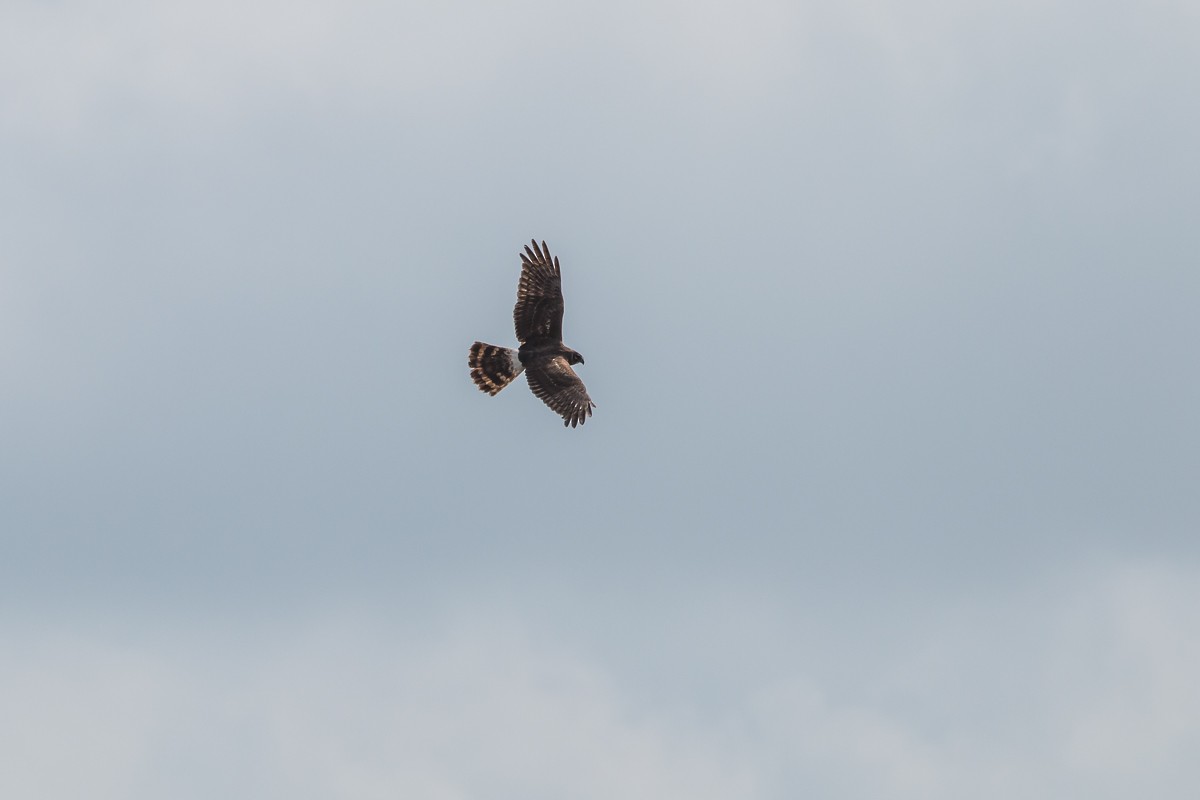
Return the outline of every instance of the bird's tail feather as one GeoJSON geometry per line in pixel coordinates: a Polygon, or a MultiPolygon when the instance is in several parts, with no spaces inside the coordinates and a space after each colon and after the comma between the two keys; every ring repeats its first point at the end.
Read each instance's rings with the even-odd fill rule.
{"type": "Polygon", "coordinates": [[[491,395],[495,395],[519,375],[524,368],[520,361],[516,350],[475,341],[469,352],[469,362],[471,378],[479,389],[491,395]]]}

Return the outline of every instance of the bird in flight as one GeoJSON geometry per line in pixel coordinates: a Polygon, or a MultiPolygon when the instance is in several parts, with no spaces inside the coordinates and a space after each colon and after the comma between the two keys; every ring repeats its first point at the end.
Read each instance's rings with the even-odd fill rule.
{"type": "Polygon", "coordinates": [[[563,300],[560,269],[557,257],[552,258],[545,241],[539,246],[535,239],[521,255],[522,268],[514,311],[515,332],[520,345],[517,350],[476,341],[469,350],[470,377],[481,390],[494,396],[524,371],[532,392],[573,428],[585,422],[595,405],[571,365],[585,363],[582,355],[562,343],[563,300]]]}

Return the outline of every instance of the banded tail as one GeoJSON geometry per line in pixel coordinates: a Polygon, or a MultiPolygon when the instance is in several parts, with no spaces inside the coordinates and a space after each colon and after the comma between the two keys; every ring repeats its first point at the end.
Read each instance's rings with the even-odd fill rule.
{"type": "Polygon", "coordinates": [[[516,350],[475,341],[469,352],[469,362],[471,378],[480,390],[494,396],[525,370],[516,350]]]}

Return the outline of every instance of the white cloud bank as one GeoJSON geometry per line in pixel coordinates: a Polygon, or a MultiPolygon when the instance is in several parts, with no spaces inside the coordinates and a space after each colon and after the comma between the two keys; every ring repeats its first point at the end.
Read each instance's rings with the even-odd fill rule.
{"type": "Polygon", "coordinates": [[[768,798],[799,797],[1027,798],[1182,797],[1200,781],[1200,684],[1200,573],[1160,565],[1123,568],[1068,586],[1000,598],[993,605],[953,611],[910,638],[897,658],[875,665],[870,678],[852,687],[824,686],[803,671],[762,682],[729,676],[738,702],[719,711],[660,707],[638,698],[637,675],[622,676],[490,611],[433,635],[405,633],[349,615],[314,622],[299,632],[219,641],[200,633],[147,638],[54,633],[12,625],[0,661],[0,743],[8,765],[0,775],[0,795],[11,797],[69,798],[206,797],[379,797],[768,798]]]}

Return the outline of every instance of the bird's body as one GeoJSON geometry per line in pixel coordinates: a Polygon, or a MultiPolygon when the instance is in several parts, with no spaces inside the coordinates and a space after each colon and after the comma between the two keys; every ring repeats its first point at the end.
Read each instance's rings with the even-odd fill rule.
{"type": "Polygon", "coordinates": [[[546,244],[533,241],[521,256],[522,268],[514,314],[514,325],[520,345],[519,351],[476,341],[469,350],[469,363],[472,379],[482,391],[494,395],[524,371],[531,389],[543,402],[562,417],[565,425],[576,426],[585,422],[595,404],[588,395],[585,386],[570,366],[584,363],[583,356],[562,343],[562,321],[564,307],[558,258],[552,258],[546,244]]]}

